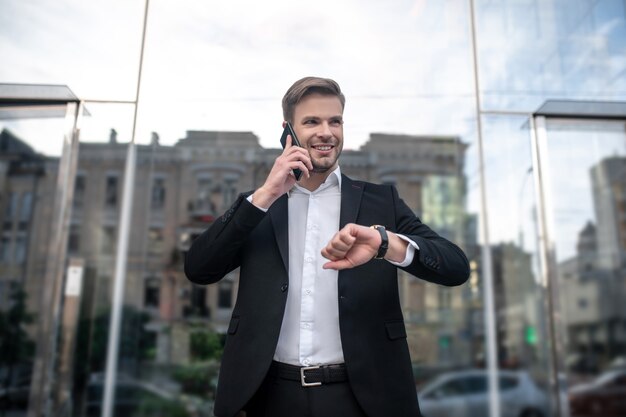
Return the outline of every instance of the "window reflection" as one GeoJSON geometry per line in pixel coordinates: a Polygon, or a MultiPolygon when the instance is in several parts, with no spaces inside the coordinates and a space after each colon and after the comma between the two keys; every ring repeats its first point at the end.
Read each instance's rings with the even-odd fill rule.
{"type": "Polygon", "coordinates": [[[107,209],[116,209],[118,202],[118,176],[109,174],[106,178],[105,189],[105,193],[104,204],[107,209]]]}

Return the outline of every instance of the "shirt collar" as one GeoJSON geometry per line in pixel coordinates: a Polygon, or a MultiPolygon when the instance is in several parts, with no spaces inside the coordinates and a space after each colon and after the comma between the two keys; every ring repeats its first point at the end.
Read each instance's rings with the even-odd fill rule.
{"type": "Polygon", "coordinates": [[[300,186],[296,183],[288,193],[288,197],[292,191],[301,192],[307,194],[311,194],[323,189],[337,185],[341,191],[342,178],[341,175],[341,171],[339,166],[336,167],[326,179],[317,189],[312,192],[300,186]]]}

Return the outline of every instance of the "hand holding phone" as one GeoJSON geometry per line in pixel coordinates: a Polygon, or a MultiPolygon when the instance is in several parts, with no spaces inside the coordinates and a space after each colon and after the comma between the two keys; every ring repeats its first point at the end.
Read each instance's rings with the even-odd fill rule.
{"type": "MultiPolygon", "coordinates": [[[[287,135],[290,135],[292,139],[292,146],[296,146],[301,147],[301,145],[297,138],[293,129],[290,123],[287,121],[280,140],[283,150],[286,146],[287,135]]],[[[293,173],[297,181],[299,181],[302,175],[302,171],[299,169],[293,169],[293,173]]]]}

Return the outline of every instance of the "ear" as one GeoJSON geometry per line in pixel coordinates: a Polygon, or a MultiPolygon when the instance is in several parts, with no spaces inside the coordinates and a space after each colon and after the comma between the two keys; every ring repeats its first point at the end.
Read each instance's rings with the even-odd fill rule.
{"type": "Polygon", "coordinates": [[[286,127],[287,123],[287,121],[283,121],[282,124],[282,128],[284,129],[286,127]]]}

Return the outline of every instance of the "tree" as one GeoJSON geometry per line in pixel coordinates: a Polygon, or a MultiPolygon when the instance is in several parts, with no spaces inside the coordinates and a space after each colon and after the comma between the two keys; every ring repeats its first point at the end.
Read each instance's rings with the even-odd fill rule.
{"type": "Polygon", "coordinates": [[[10,307],[5,311],[0,311],[0,367],[2,378],[2,385],[7,393],[12,382],[14,374],[18,367],[30,368],[35,349],[35,344],[30,338],[25,330],[25,326],[33,322],[33,315],[27,311],[26,304],[26,293],[21,286],[15,286],[9,297],[9,303],[10,307]]]}

